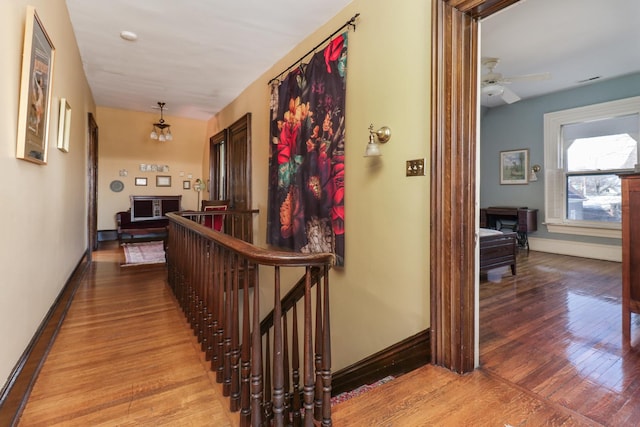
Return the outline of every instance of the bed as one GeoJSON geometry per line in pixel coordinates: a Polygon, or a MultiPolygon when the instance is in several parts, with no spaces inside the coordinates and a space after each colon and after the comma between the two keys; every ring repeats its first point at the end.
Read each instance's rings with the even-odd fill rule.
{"type": "Polygon", "coordinates": [[[480,228],[479,232],[480,248],[480,272],[485,272],[492,269],[505,266],[510,266],[512,275],[516,275],[516,256],[517,232],[504,232],[492,229],[480,228]]]}

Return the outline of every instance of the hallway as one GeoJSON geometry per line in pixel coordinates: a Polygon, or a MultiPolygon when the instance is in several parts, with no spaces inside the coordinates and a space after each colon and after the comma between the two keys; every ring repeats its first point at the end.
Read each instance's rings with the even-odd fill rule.
{"type": "MultiPolygon", "coordinates": [[[[640,423],[640,358],[635,348],[620,345],[619,280],[620,264],[533,252],[519,255],[518,276],[512,276],[506,271],[495,270],[481,280],[481,369],[463,377],[436,366],[426,366],[332,408],[334,426],[404,426],[605,425],[632,425],[640,423]]],[[[111,243],[94,254],[95,261],[76,294],[67,317],[32,392],[19,426],[237,426],[238,415],[230,412],[215,378],[165,281],[165,266],[121,268],[121,249],[111,243]]],[[[638,346],[640,327],[634,322],[633,345],[638,346]]]]}

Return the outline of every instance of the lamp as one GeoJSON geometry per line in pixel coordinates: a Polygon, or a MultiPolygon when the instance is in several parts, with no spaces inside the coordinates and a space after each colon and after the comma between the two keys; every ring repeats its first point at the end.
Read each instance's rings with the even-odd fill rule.
{"type": "Polygon", "coordinates": [[[538,180],[537,173],[541,171],[541,166],[537,164],[536,164],[532,166],[531,169],[529,180],[531,182],[536,181],[538,180]]]}
{"type": "Polygon", "coordinates": [[[164,102],[158,102],[161,114],[160,120],[156,123],[153,124],[153,129],[150,135],[150,138],[161,142],[170,141],[172,140],[172,135],[170,129],[170,124],[166,123],[163,118],[163,111],[165,104],[164,102]]]}
{"type": "Polygon", "coordinates": [[[391,131],[389,127],[384,126],[376,131],[373,130],[373,123],[369,127],[369,141],[367,145],[364,157],[374,157],[381,156],[380,148],[379,144],[383,144],[389,141],[391,135],[391,131]]]}
{"type": "Polygon", "coordinates": [[[201,209],[200,202],[201,193],[206,187],[204,182],[199,178],[197,179],[196,179],[193,185],[193,188],[198,194],[197,209],[199,210],[201,209]]]}

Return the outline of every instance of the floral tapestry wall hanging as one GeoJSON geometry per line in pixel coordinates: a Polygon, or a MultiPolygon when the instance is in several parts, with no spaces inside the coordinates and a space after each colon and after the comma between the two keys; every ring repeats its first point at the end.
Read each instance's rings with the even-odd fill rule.
{"type": "Polygon", "coordinates": [[[336,254],[336,265],[344,266],[344,240],[345,236],[344,191],[345,98],[346,88],[347,36],[346,32],[331,41],[325,49],[313,55],[308,64],[302,64],[271,87],[270,130],[269,187],[267,239],[268,243],[305,253],[330,252],[336,254]]]}

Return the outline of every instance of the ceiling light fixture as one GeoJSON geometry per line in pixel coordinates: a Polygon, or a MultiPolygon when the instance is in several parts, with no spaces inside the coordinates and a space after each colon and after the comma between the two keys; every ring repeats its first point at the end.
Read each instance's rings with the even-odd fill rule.
{"type": "Polygon", "coordinates": [[[170,124],[166,123],[163,118],[163,111],[165,104],[164,102],[158,102],[161,114],[160,120],[156,123],[153,124],[153,129],[150,135],[150,138],[161,142],[170,141],[173,139],[170,129],[170,124]]]}
{"type": "Polygon", "coordinates": [[[504,87],[498,84],[494,83],[489,83],[482,87],[481,92],[483,94],[491,97],[492,96],[497,96],[502,95],[504,91],[504,87]]]}
{"type": "Polygon", "coordinates": [[[123,40],[130,41],[136,41],[138,37],[137,34],[131,31],[123,30],[122,32],[121,30],[120,36],[123,40]]]}

